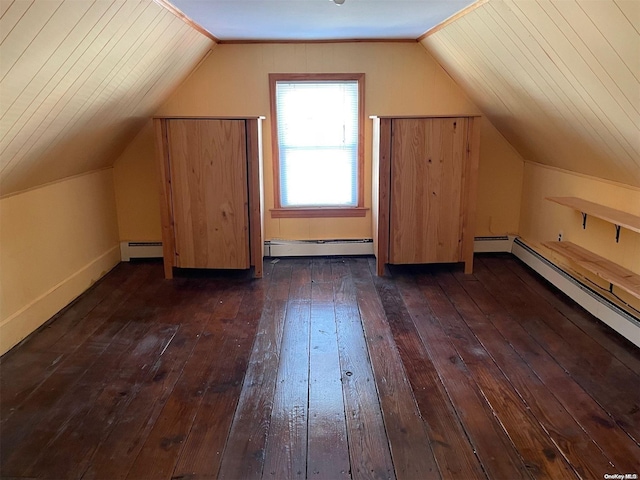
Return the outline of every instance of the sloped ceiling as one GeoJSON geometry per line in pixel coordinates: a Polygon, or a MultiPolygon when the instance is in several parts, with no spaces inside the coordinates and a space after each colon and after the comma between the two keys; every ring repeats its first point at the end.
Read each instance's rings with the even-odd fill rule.
{"type": "Polygon", "coordinates": [[[215,44],[162,7],[149,0],[0,0],[0,192],[2,196],[60,179],[109,166],[157,107],[190,72],[215,44]]]}
{"type": "Polygon", "coordinates": [[[421,40],[422,44],[446,69],[525,159],[635,186],[640,186],[640,0],[491,0],[452,24],[421,40]]]}
{"type": "MultiPolygon", "coordinates": [[[[155,110],[216,43],[151,0],[0,0],[0,196],[110,165],[155,110]]],[[[420,41],[465,90],[525,159],[640,187],[640,0],[491,0],[420,41]]]]}

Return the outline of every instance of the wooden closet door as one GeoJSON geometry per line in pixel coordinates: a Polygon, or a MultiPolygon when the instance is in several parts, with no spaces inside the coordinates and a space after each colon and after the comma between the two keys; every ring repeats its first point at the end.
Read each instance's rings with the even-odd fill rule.
{"type": "Polygon", "coordinates": [[[241,120],[211,120],[173,119],[168,122],[168,135],[172,204],[174,226],[176,266],[184,268],[218,268],[241,269],[249,268],[248,215],[246,143],[245,121],[241,120]]]}
{"type": "Polygon", "coordinates": [[[394,119],[392,125],[390,235],[389,262],[396,264],[455,262],[461,261],[462,231],[462,203],[463,175],[468,123],[466,118],[394,119]]]}

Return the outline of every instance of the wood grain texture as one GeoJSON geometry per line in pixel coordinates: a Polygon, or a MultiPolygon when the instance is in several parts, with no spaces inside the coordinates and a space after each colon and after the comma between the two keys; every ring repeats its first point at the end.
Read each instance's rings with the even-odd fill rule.
{"type": "MultiPolygon", "coordinates": [[[[507,312],[521,319],[521,323],[527,331],[543,348],[551,353],[564,370],[570,373],[578,384],[589,393],[599,403],[609,405],[609,414],[616,424],[625,431],[630,438],[637,440],[640,435],[640,409],[636,408],[640,403],[640,390],[636,389],[622,391],[611,386],[618,384],[636,385],[640,377],[615,359],[609,360],[609,355],[572,324],[561,321],[561,316],[545,302],[535,302],[527,288],[512,288],[497,299],[507,312]],[[590,351],[588,356],[580,357],[574,354],[576,347],[581,351],[590,351]],[[606,358],[606,363],[601,362],[606,358]]],[[[502,284],[518,285],[522,282],[507,269],[487,258],[490,269],[482,269],[481,278],[494,293],[502,284]]]]}
{"type": "Polygon", "coordinates": [[[360,310],[371,363],[376,383],[396,475],[397,479],[410,479],[427,476],[431,478],[441,478],[441,473],[438,468],[427,432],[423,423],[409,382],[407,378],[381,303],[374,286],[366,259],[358,259],[350,263],[358,305],[360,310]]]}
{"type": "Polygon", "coordinates": [[[292,271],[291,264],[278,263],[268,272],[271,276],[267,299],[260,320],[246,374],[244,385],[230,431],[219,472],[219,478],[232,480],[240,478],[247,479],[258,479],[262,477],[265,455],[265,447],[270,426],[274,394],[277,382],[277,376],[287,304],[292,271]]]}
{"type": "Polygon", "coordinates": [[[116,419],[111,433],[101,440],[92,456],[86,459],[86,467],[83,478],[125,478],[142,450],[182,374],[187,363],[194,354],[196,346],[205,329],[205,321],[218,311],[230,311],[220,297],[228,292],[228,288],[214,282],[207,282],[208,292],[201,288],[188,288],[181,279],[173,282],[164,282],[168,285],[163,294],[164,298],[170,298],[161,318],[179,324],[181,319],[190,318],[190,321],[182,323],[175,336],[153,365],[139,391],[116,419]],[[129,439],[125,442],[121,441],[124,435],[129,439]],[[118,458],[118,462],[113,462],[113,458],[118,458]]]}
{"type": "Polygon", "coordinates": [[[464,165],[463,180],[462,211],[462,253],[461,257],[465,264],[465,274],[471,274],[473,270],[473,264],[476,216],[477,194],[477,185],[480,155],[481,117],[473,117],[468,119],[468,125],[466,151],[466,160],[464,165]]]}
{"type": "Polygon", "coordinates": [[[249,241],[246,143],[245,123],[240,120],[192,120],[176,119],[168,121],[168,134],[176,257],[176,266],[184,268],[229,268],[244,269],[249,268],[249,241]]]}
{"type": "Polygon", "coordinates": [[[263,240],[264,221],[263,214],[263,202],[262,153],[261,145],[262,143],[262,119],[246,119],[247,162],[248,174],[249,229],[250,247],[250,263],[254,268],[254,274],[256,278],[261,278],[263,274],[263,253],[264,249],[263,240]]]}
{"type": "Polygon", "coordinates": [[[462,252],[463,172],[465,168],[468,120],[464,118],[426,119],[393,119],[392,143],[390,236],[389,261],[395,264],[449,262],[461,261],[462,252]]]}
{"type": "Polygon", "coordinates": [[[541,244],[577,264],[581,267],[595,274],[599,277],[629,293],[637,298],[640,298],[640,275],[637,274],[577,245],[567,241],[560,242],[544,242],[541,244]]]}
{"type": "MultiPolygon", "coordinates": [[[[270,426],[264,453],[265,457],[263,473],[263,478],[307,478],[307,442],[308,428],[310,311],[311,289],[310,268],[296,268],[294,263],[282,341],[281,354],[277,376],[277,383],[274,395],[270,426]]],[[[302,259],[296,263],[309,266],[309,260],[302,259]]]]}
{"type": "Polygon", "coordinates": [[[549,288],[549,284],[540,276],[523,267],[514,259],[506,259],[507,267],[543,299],[564,316],[569,319],[588,335],[600,344],[619,360],[627,365],[631,370],[640,372],[640,350],[628,350],[626,341],[623,337],[616,335],[604,324],[582,309],[576,304],[564,296],[561,291],[555,288],[549,288]]]}
{"type": "Polygon", "coordinates": [[[640,39],[637,23],[640,14],[636,1],[587,2],[570,0],[560,2],[507,0],[488,2],[437,32],[421,40],[422,44],[469,94],[472,100],[526,160],[636,186],[640,186],[640,122],[640,76],[640,67],[636,47],[640,39]]]}
{"type": "MultiPolygon", "coordinates": [[[[28,470],[39,476],[49,467],[38,463],[47,445],[65,432],[65,426],[77,416],[81,419],[104,386],[101,382],[101,388],[88,389],[80,386],[84,382],[93,382],[105,375],[112,373],[108,366],[114,367],[113,362],[118,362],[124,351],[135,345],[135,339],[144,334],[144,319],[148,313],[141,308],[133,316],[124,304],[107,306],[104,318],[98,311],[89,323],[96,327],[91,334],[77,336],[74,353],[60,357],[54,362],[59,364],[55,375],[51,375],[39,385],[37,390],[9,416],[4,416],[2,424],[3,433],[0,453],[3,474],[25,474],[28,470]],[[70,410],[68,405],[72,398],[78,398],[79,402],[70,410]],[[102,362],[108,365],[93,378],[93,370],[100,371],[102,362]],[[23,425],[17,430],[14,425],[23,425]],[[30,452],[25,456],[24,451],[30,452]]],[[[132,299],[131,307],[141,306],[158,292],[158,285],[155,281],[138,285],[138,296],[132,299]]],[[[63,465],[56,465],[62,471],[57,475],[62,477],[70,466],[66,461],[63,465]]],[[[147,271],[146,280],[153,274],[157,274],[157,269],[154,273],[147,271]]]]}
{"type": "MultiPolygon", "coordinates": [[[[609,416],[611,407],[616,408],[614,403],[598,403],[593,396],[593,390],[580,384],[563,366],[554,356],[553,351],[545,347],[538,337],[531,334],[525,324],[513,321],[517,314],[510,313],[499,300],[500,283],[486,273],[484,265],[479,264],[480,271],[471,276],[454,275],[458,281],[486,317],[549,389],[568,412],[579,422],[590,437],[596,442],[613,464],[622,469],[627,468],[634,470],[638,468],[637,455],[633,452],[637,447],[635,443],[609,416]]],[[[570,347],[570,356],[582,356],[585,349],[578,347],[570,347]]],[[[571,325],[565,321],[564,326],[571,325]]],[[[532,297],[537,302],[538,298],[532,297]]],[[[635,385],[635,380],[630,385],[635,385]]]]}
{"type": "Polygon", "coordinates": [[[0,190],[6,195],[54,181],[110,166],[144,125],[145,120],[208,52],[214,43],[153,3],[128,0],[113,2],[56,1],[19,1],[2,3],[6,10],[1,19],[3,72],[0,82],[0,100],[3,106],[1,118],[3,135],[0,141],[0,190]]]}
{"type": "MultiPolygon", "coordinates": [[[[184,365],[183,371],[163,405],[159,416],[148,433],[145,443],[140,450],[128,473],[127,478],[135,479],[145,477],[165,478],[171,476],[190,434],[193,430],[197,414],[205,397],[205,393],[218,375],[223,355],[228,355],[234,335],[231,331],[247,291],[239,285],[233,285],[212,309],[210,313],[204,309],[196,315],[202,323],[203,327],[191,356],[184,365]]],[[[191,453],[198,459],[196,448],[191,453]]]]}
{"type": "Polygon", "coordinates": [[[160,214],[161,213],[162,240],[165,278],[169,279],[173,278],[173,268],[175,265],[175,241],[173,219],[173,205],[171,187],[171,173],[169,154],[169,149],[167,135],[167,121],[155,118],[154,122],[156,146],[156,155],[160,181],[159,188],[160,214]]]}
{"type": "Polygon", "coordinates": [[[174,266],[186,268],[227,268],[245,269],[253,265],[255,278],[262,278],[263,264],[264,204],[261,138],[261,117],[238,118],[186,117],[155,117],[158,162],[160,167],[160,196],[166,278],[172,278],[174,266]]]}
{"type": "MultiPolygon", "coordinates": [[[[464,358],[469,360],[473,373],[479,369],[473,358],[473,351],[481,347],[491,352],[493,362],[489,368],[499,368],[503,375],[494,372],[493,377],[509,383],[526,404],[564,458],[580,476],[596,476],[608,468],[610,460],[603,453],[597,444],[582,436],[582,427],[560,404],[550,389],[546,387],[509,345],[501,341],[499,335],[451,275],[443,273],[435,276],[429,284],[434,287],[438,282],[444,293],[436,291],[442,303],[447,307],[449,318],[458,320],[455,333],[461,337],[459,340],[452,336],[464,358]],[[457,315],[444,299],[445,295],[450,301],[457,311],[457,315]]],[[[557,459],[556,468],[563,460],[557,459]]],[[[549,451],[543,451],[547,458],[549,451]]],[[[516,442],[518,436],[512,436],[516,442]]],[[[488,362],[483,362],[484,369],[488,362]]]]}
{"type": "Polygon", "coordinates": [[[379,255],[378,248],[380,220],[379,222],[380,182],[380,158],[381,154],[380,147],[380,119],[377,117],[371,117],[372,123],[372,190],[371,199],[372,231],[373,253],[377,260],[379,255]]]}
{"type": "Polygon", "coordinates": [[[374,282],[406,371],[407,377],[411,383],[414,396],[427,430],[436,462],[443,477],[456,478],[482,478],[484,474],[481,465],[476,457],[475,449],[469,440],[448,395],[431,357],[425,347],[398,291],[395,282],[379,277],[374,282]]]}
{"type": "Polygon", "coordinates": [[[309,366],[309,380],[307,477],[330,480],[352,478],[349,474],[350,468],[349,451],[342,386],[343,373],[341,371],[337,336],[330,259],[313,259],[312,271],[309,366]]]}
{"type": "Polygon", "coordinates": [[[459,416],[466,433],[484,470],[489,478],[529,478],[523,460],[508,435],[503,429],[493,411],[486,402],[482,389],[475,380],[470,370],[433,312],[413,275],[394,275],[397,280],[398,288],[424,347],[435,364],[441,380],[459,416]]]}
{"type": "MultiPolygon", "coordinates": [[[[488,339],[481,330],[487,323],[478,311],[474,313],[456,305],[465,314],[466,324],[461,323],[454,331],[461,336],[460,340],[454,339],[464,357],[470,359],[474,354],[474,345],[490,348],[494,359],[492,363],[482,362],[482,369],[487,368],[488,374],[496,377],[503,375],[517,395],[527,404],[537,423],[539,423],[545,433],[544,437],[549,436],[557,451],[544,447],[538,454],[539,458],[530,460],[545,469],[553,476],[562,476],[567,464],[580,475],[593,476],[606,469],[609,462],[595,442],[583,438],[581,426],[565,411],[561,407],[553,395],[529,370],[524,362],[509,348],[501,348],[496,344],[491,345],[498,337],[492,334],[488,339]],[[557,457],[551,455],[552,450],[557,457]],[[471,324],[477,328],[471,328],[471,324]]],[[[453,309],[446,297],[439,289],[433,288],[433,295],[437,297],[443,311],[450,310],[455,318],[461,318],[459,314],[453,313],[453,309]]],[[[469,363],[474,372],[478,371],[480,364],[471,359],[469,363]]],[[[465,307],[473,308],[473,303],[465,300],[465,307]]],[[[509,433],[515,442],[519,441],[517,434],[509,433]]],[[[445,276],[450,285],[455,285],[455,281],[445,276]]],[[[535,429],[530,427],[529,434],[534,435],[535,429]]],[[[427,284],[435,286],[436,280],[427,284]]]]}
{"type": "Polygon", "coordinates": [[[218,349],[212,362],[216,367],[205,386],[201,401],[175,467],[172,473],[173,477],[188,476],[205,477],[213,472],[218,472],[234,415],[238,403],[254,340],[265,302],[269,281],[251,283],[242,296],[237,296],[242,300],[234,318],[220,318],[221,322],[226,323],[227,330],[223,331],[224,343],[222,348],[218,349]]]}
{"type": "Polygon", "coordinates": [[[351,277],[349,266],[346,261],[339,259],[332,262],[333,294],[337,327],[337,337],[342,375],[342,384],[349,450],[352,479],[394,479],[395,475],[389,444],[387,440],[380,404],[361,319],[358,308],[356,287],[351,277]]]}
{"type": "Polygon", "coordinates": [[[377,233],[377,240],[375,250],[377,261],[376,273],[380,276],[384,274],[384,269],[389,257],[389,237],[391,189],[391,165],[392,133],[392,119],[374,119],[375,130],[377,134],[374,138],[374,146],[379,148],[375,152],[375,163],[373,167],[372,178],[374,182],[372,188],[377,206],[375,206],[374,229],[377,233]]]}
{"type": "Polygon", "coordinates": [[[3,355],[0,359],[0,369],[7,369],[13,372],[15,377],[0,376],[0,390],[2,391],[3,405],[10,413],[2,418],[4,422],[19,408],[50,375],[54,373],[67,356],[72,355],[80,344],[89,338],[109,317],[117,304],[126,300],[143,285],[146,276],[141,272],[136,276],[130,275],[134,270],[129,263],[121,263],[105,277],[40,328],[37,335],[30,336],[21,346],[22,356],[3,355]],[[65,344],[77,345],[75,347],[60,347],[65,344]]]}
{"type": "Polygon", "coordinates": [[[40,474],[46,471],[48,475],[64,478],[78,477],[84,470],[99,441],[110,433],[114,421],[127,406],[130,399],[138,393],[142,383],[147,377],[152,366],[144,364],[148,357],[157,357],[172,340],[178,329],[178,325],[158,324],[146,324],[143,319],[124,331],[127,341],[118,341],[118,347],[124,349],[118,357],[116,348],[111,349],[110,355],[92,369],[91,375],[102,377],[103,383],[96,388],[96,379],[85,376],[78,384],[79,392],[74,396],[75,400],[84,405],[73,413],[73,417],[67,422],[63,431],[59,431],[57,437],[47,445],[46,452],[29,469],[30,474],[40,474]]]}
{"type": "Polygon", "coordinates": [[[569,207],[573,209],[604,220],[618,226],[640,233],[640,216],[635,215],[603,205],[576,197],[547,197],[547,200],[569,207]]]}
{"type": "Polygon", "coordinates": [[[164,280],[160,261],[121,265],[43,329],[1,358],[3,394],[0,398],[0,459],[4,478],[166,479],[351,478],[357,479],[434,478],[604,478],[605,473],[640,471],[637,437],[640,378],[638,349],[605,327],[568,300],[561,297],[510,255],[479,255],[472,275],[464,275],[461,265],[390,266],[386,277],[376,277],[374,258],[281,258],[267,262],[263,280],[252,279],[249,271],[181,271],[171,283],[164,280]]]}

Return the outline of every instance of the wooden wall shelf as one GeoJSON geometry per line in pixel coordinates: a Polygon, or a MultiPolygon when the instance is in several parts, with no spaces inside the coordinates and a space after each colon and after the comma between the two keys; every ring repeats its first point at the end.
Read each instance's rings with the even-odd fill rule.
{"type": "Polygon", "coordinates": [[[581,212],[583,217],[583,228],[586,228],[587,215],[591,215],[611,223],[615,225],[616,229],[616,242],[619,241],[619,231],[621,227],[640,233],[640,216],[638,216],[579,198],[575,197],[548,197],[546,199],[562,205],[567,206],[581,212]]]}
{"type": "Polygon", "coordinates": [[[640,299],[640,275],[635,273],[585,249],[570,242],[565,241],[561,242],[542,242],[544,246],[554,251],[571,260],[581,267],[593,273],[599,277],[609,282],[611,291],[613,285],[617,286],[635,297],[640,299]]]}

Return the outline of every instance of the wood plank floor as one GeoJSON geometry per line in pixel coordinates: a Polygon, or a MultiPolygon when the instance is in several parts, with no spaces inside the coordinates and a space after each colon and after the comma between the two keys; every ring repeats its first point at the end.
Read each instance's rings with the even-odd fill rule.
{"type": "Polygon", "coordinates": [[[390,277],[376,277],[372,258],[267,259],[264,280],[252,280],[244,273],[193,273],[165,282],[161,262],[121,264],[53,320],[0,360],[0,477],[5,478],[62,479],[375,479],[560,479],[567,478],[604,479],[606,474],[640,474],[640,351],[564,297],[510,255],[477,256],[474,275],[463,275],[461,265],[392,267],[390,277]]]}

